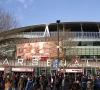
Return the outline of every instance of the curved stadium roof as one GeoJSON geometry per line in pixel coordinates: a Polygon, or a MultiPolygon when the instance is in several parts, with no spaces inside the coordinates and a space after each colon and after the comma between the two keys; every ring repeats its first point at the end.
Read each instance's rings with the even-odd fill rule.
{"type": "MultiPolygon", "coordinates": [[[[37,30],[35,31],[41,30],[45,30],[45,28],[46,24],[37,24],[39,25],[34,25],[28,26],[17,28],[11,30],[5,31],[1,33],[0,32],[0,37],[9,35],[21,32],[27,30],[37,30]]],[[[59,26],[60,24],[60,27],[63,27],[63,25],[66,27],[82,27],[80,26],[85,27],[90,27],[88,26],[93,27],[97,27],[97,29],[100,25],[100,22],[60,22],[59,26]]],[[[56,28],[57,27],[57,23],[50,23],[47,25],[51,28],[56,28]]]]}
{"type": "MultiPolygon", "coordinates": [[[[2,38],[3,36],[3,38],[17,33],[25,31],[31,31],[29,30],[36,31],[44,31],[45,29],[46,24],[37,24],[39,25],[34,25],[28,26],[17,28],[11,30],[5,31],[1,33],[0,34],[0,38],[2,38]]],[[[65,26],[66,28],[77,27],[81,28],[81,26],[84,27],[94,27],[98,29],[100,26],[100,22],[60,22],[59,26],[61,27],[65,26]]],[[[48,25],[50,30],[57,30],[57,23],[49,23],[48,25]]]]}

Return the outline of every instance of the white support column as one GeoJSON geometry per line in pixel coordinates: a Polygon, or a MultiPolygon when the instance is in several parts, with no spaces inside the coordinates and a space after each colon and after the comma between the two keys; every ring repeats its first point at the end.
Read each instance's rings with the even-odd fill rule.
{"type": "Polygon", "coordinates": [[[100,33],[100,29],[99,27],[99,31],[100,33]]]}
{"type": "Polygon", "coordinates": [[[46,26],[43,37],[50,37],[50,34],[48,25],[46,25],[46,26]]]}
{"type": "Polygon", "coordinates": [[[87,62],[87,66],[92,66],[88,63],[88,59],[87,62]]]}
{"type": "Polygon", "coordinates": [[[81,25],[81,32],[83,32],[82,23],[81,25]]]}

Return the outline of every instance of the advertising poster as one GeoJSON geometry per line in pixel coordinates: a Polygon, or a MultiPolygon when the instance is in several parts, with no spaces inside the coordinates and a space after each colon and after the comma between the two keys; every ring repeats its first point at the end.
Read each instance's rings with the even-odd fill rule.
{"type": "MultiPolygon", "coordinates": [[[[17,50],[16,54],[16,58],[23,58],[24,60],[27,59],[32,59],[34,57],[41,57],[39,58],[44,57],[57,57],[57,49],[58,51],[56,43],[52,41],[53,42],[41,42],[29,43],[17,44],[16,47],[16,52],[17,50]]],[[[59,49],[59,57],[62,57],[62,49],[59,49]]]]}

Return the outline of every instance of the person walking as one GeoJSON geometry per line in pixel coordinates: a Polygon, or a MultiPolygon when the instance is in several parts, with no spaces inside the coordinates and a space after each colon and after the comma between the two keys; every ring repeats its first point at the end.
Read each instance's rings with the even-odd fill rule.
{"type": "Polygon", "coordinates": [[[41,81],[43,88],[43,90],[46,90],[47,84],[48,86],[48,81],[46,77],[47,76],[42,76],[42,83],[41,81]]]}
{"type": "Polygon", "coordinates": [[[26,85],[26,89],[24,90],[33,90],[33,82],[31,78],[28,78],[27,84],[26,85]]]}
{"type": "Polygon", "coordinates": [[[96,83],[94,87],[95,90],[100,90],[100,76],[98,74],[96,80],[95,78],[95,83],[96,83]]]}
{"type": "Polygon", "coordinates": [[[12,86],[9,79],[6,79],[5,84],[5,89],[3,90],[12,90],[12,86]]]}
{"type": "Polygon", "coordinates": [[[18,78],[16,77],[15,76],[12,80],[12,90],[17,90],[17,89],[18,85],[17,87],[18,82],[18,78]]]}
{"type": "Polygon", "coordinates": [[[22,78],[20,78],[18,84],[18,88],[19,90],[23,90],[24,84],[24,82],[22,78]]]}
{"type": "Polygon", "coordinates": [[[51,90],[53,90],[54,86],[54,80],[53,76],[51,76],[50,81],[50,86],[51,90]]]}

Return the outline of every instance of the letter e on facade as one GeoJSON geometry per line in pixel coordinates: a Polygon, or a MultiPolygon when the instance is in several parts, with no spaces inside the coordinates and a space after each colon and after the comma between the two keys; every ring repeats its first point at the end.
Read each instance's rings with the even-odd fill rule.
{"type": "Polygon", "coordinates": [[[51,66],[51,60],[49,59],[47,59],[47,67],[51,66]]]}

